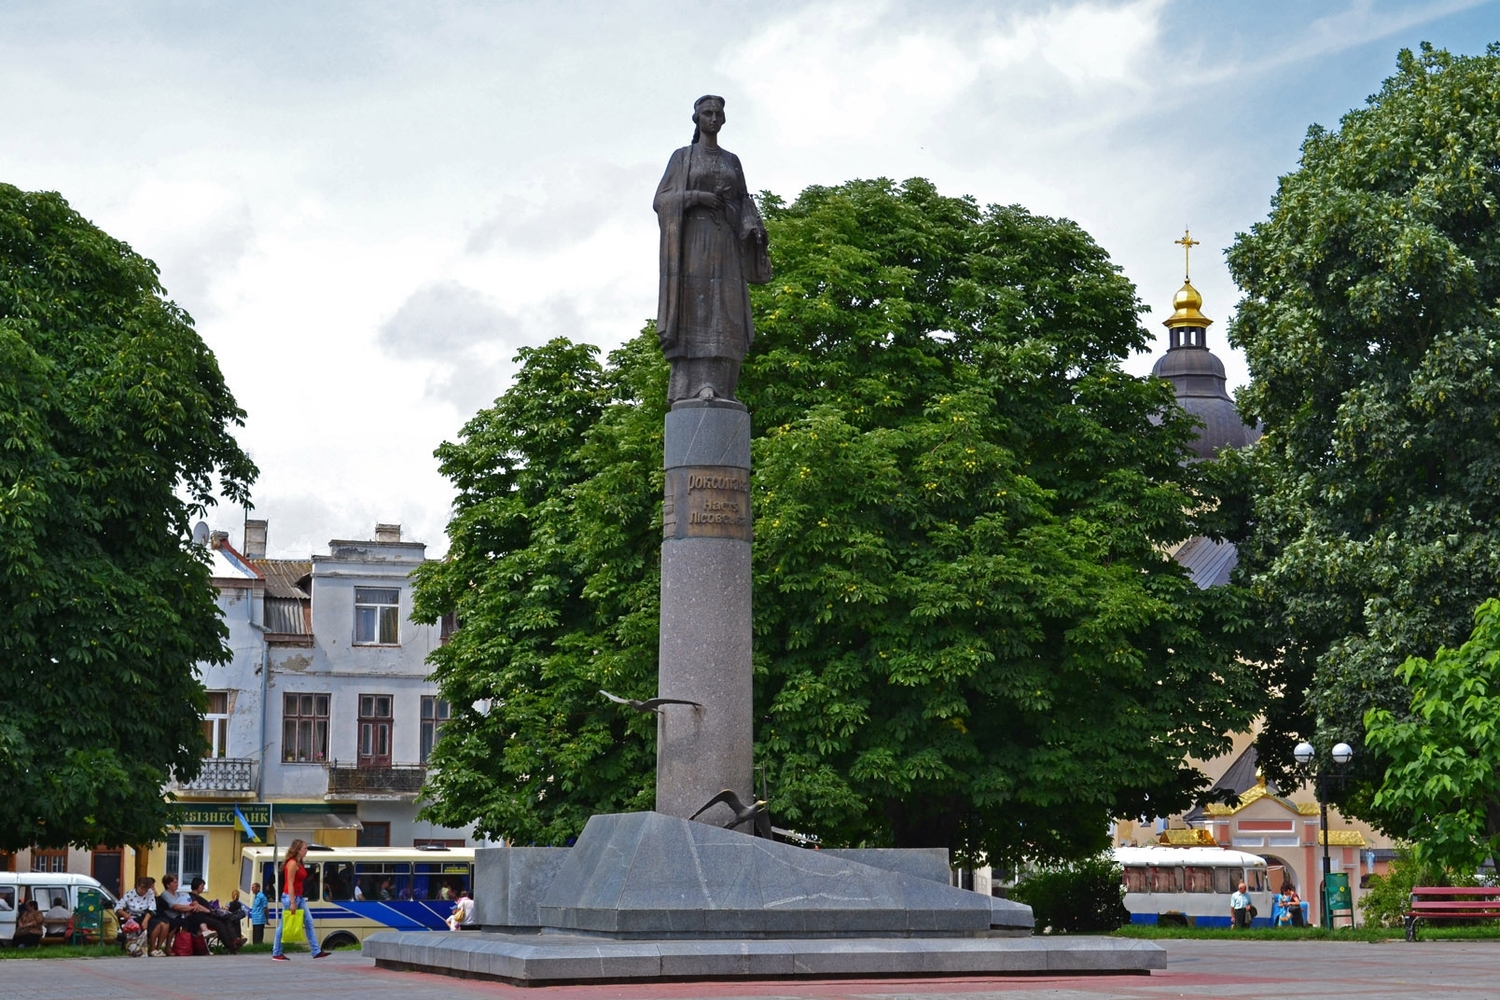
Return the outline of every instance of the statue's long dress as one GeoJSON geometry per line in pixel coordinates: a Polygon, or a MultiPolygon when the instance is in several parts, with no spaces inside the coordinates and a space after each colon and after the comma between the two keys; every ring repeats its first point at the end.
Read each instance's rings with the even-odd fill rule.
{"type": "Polygon", "coordinates": [[[763,230],[757,209],[748,194],[737,156],[696,144],[674,152],[654,201],[661,225],[661,281],[657,332],[672,369],[668,392],[669,402],[708,395],[732,400],[742,362],[754,335],[747,280],[768,281],[769,266],[763,245],[750,234],[763,230]],[[724,204],[719,209],[687,204],[690,191],[717,194],[724,204]]]}

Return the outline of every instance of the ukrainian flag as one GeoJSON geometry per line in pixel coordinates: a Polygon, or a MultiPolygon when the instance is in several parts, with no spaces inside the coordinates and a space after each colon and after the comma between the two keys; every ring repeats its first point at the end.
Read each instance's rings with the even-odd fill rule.
{"type": "Polygon", "coordinates": [[[260,839],[240,810],[236,803],[234,809],[235,818],[239,827],[250,840],[255,843],[260,843],[260,839]]]}

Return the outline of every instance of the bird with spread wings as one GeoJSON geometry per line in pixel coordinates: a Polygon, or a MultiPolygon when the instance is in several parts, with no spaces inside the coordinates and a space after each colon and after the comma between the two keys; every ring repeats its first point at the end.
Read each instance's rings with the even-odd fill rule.
{"type": "Polygon", "coordinates": [[[731,821],[723,824],[725,829],[732,829],[746,822],[753,822],[755,836],[770,840],[774,839],[771,821],[766,800],[756,800],[750,805],[744,804],[732,789],[724,789],[712,798],[688,819],[695,819],[717,804],[724,803],[731,809],[734,815],[731,821]]]}
{"type": "Polygon", "coordinates": [[[645,700],[623,698],[600,688],[599,693],[615,703],[627,706],[639,712],[654,712],[659,714],[663,705],[676,704],[693,706],[700,709],[704,707],[699,703],[689,700],[661,697],[657,697],[645,700]]]}

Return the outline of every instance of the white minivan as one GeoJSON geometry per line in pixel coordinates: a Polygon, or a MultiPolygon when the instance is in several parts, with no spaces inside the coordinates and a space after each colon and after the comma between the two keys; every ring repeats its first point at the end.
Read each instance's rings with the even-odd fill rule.
{"type": "Polygon", "coordinates": [[[55,899],[62,899],[70,912],[77,907],[79,902],[78,894],[80,889],[94,889],[99,891],[106,907],[113,909],[118,904],[114,896],[95,879],[89,876],[74,873],[14,872],[0,872],[0,946],[12,945],[18,908],[28,899],[36,899],[40,908],[46,910],[52,906],[55,899]]]}

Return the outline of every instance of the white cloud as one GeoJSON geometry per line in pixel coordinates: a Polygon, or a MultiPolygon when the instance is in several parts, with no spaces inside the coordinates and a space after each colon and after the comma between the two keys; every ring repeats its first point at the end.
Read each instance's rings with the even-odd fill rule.
{"type": "Polygon", "coordinates": [[[425,365],[430,370],[424,394],[454,408],[463,417],[489,405],[505,388],[513,374],[513,360],[519,348],[559,337],[598,343],[602,338],[588,336],[590,324],[580,306],[587,306],[589,297],[553,296],[511,313],[485,294],[456,282],[441,281],[418,288],[380,327],[376,343],[391,358],[425,365]]]}
{"type": "Polygon", "coordinates": [[[1001,17],[985,12],[933,18],[888,3],[816,5],[767,24],[723,59],[720,67],[753,97],[762,114],[775,120],[778,139],[788,146],[810,146],[845,140],[877,145],[899,135],[926,135],[952,111],[965,120],[965,105],[1007,107],[1010,117],[1065,126],[1072,120],[1050,112],[1081,97],[1115,108],[1146,84],[1143,75],[1159,35],[1164,0],[1139,0],[1117,5],[1090,3],[1001,17]]]}
{"type": "Polygon", "coordinates": [[[25,188],[61,190],[84,215],[161,264],[163,285],[195,318],[249,420],[240,438],[262,468],[256,513],[272,520],[272,549],[291,556],[396,520],[440,555],[450,493],[431,451],[507,385],[516,348],[562,335],[612,348],[655,312],[657,231],[650,198],[671,149],[688,141],[690,101],[708,91],[728,98],[726,144],[742,156],[751,186],[793,197],[806,186],[874,176],[929,176],[943,191],[1077,219],[1122,265],[1160,317],[1182,277],[1176,238],[1187,224],[1202,241],[1193,270],[1232,380],[1243,379],[1243,362],[1221,345],[1236,294],[1217,252],[1264,213],[1278,174],[1293,167],[1302,130],[1361,102],[1392,69],[1395,48],[1426,38],[1474,52],[1492,38],[1495,2],[1470,15],[1471,0],[1200,5],[1183,0],[981,0],[668,4],[643,0],[580,7],[466,2],[193,7],[149,0],[111,5],[58,2],[0,4],[0,91],[27,96],[8,105],[0,177],[25,188]]]}
{"type": "Polygon", "coordinates": [[[536,174],[520,189],[502,194],[488,217],[474,227],[465,245],[469,253],[482,254],[497,250],[550,253],[592,238],[604,227],[641,214],[643,201],[649,205],[649,196],[641,193],[653,191],[660,167],[641,165],[621,165],[602,160],[539,163],[536,174]]]}
{"type": "Polygon", "coordinates": [[[127,194],[126,201],[112,212],[112,224],[128,234],[136,250],[157,262],[168,294],[201,322],[228,306],[221,298],[222,286],[253,247],[256,236],[250,203],[243,192],[214,179],[189,175],[170,178],[159,176],[147,177],[127,194]]]}

